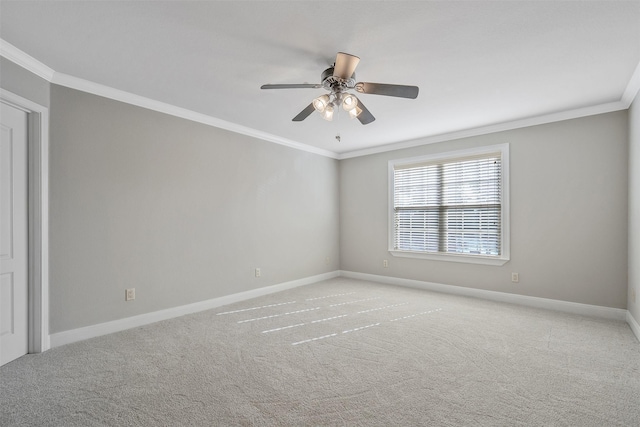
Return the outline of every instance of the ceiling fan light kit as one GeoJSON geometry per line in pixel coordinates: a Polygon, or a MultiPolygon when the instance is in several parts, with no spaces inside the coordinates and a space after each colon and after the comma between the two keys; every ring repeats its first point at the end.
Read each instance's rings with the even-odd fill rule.
{"type": "Polygon", "coordinates": [[[373,94],[413,99],[417,97],[419,90],[418,86],[410,86],[390,84],[356,82],[355,69],[361,59],[356,56],[340,52],[336,56],[335,65],[323,71],[321,84],[268,84],[261,86],[261,89],[270,89],[323,88],[330,92],[314,99],[310,105],[291,120],[296,121],[304,121],[314,110],[320,113],[323,119],[331,122],[335,111],[335,107],[340,107],[348,113],[350,118],[358,118],[363,125],[373,122],[375,118],[358,98],[353,94],[347,92],[351,90],[364,94],[373,94]]]}
{"type": "Polygon", "coordinates": [[[363,110],[357,107],[358,102],[356,97],[350,94],[346,94],[339,92],[328,95],[321,95],[313,100],[313,105],[316,111],[320,113],[325,120],[332,121],[334,112],[336,106],[342,105],[342,108],[349,113],[350,118],[356,118],[363,110]]]}

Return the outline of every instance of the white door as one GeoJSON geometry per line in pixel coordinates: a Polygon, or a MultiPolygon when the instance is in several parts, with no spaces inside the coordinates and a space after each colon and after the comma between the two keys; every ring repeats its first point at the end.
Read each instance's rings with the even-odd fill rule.
{"type": "Polygon", "coordinates": [[[27,113],[0,102],[0,129],[1,133],[0,156],[0,359],[0,366],[28,353],[28,320],[27,275],[28,250],[27,245],[27,113]]]}

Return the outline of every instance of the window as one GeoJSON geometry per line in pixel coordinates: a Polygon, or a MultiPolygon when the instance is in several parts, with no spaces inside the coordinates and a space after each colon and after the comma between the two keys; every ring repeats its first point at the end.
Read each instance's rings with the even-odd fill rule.
{"type": "Polygon", "coordinates": [[[413,257],[453,261],[501,265],[509,261],[508,144],[464,150],[422,157],[389,161],[390,198],[389,229],[389,250],[395,256],[413,257]]]}

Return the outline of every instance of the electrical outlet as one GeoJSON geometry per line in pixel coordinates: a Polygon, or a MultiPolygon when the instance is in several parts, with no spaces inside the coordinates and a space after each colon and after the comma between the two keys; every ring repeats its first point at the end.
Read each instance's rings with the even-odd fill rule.
{"type": "Polygon", "coordinates": [[[383,266],[384,268],[388,268],[389,264],[388,266],[388,260],[384,259],[386,260],[383,260],[383,266]]]}
{"type": "Polygon", "coordinates": [[[256,268],[255,271],[255,277],[261,277],[261,270],[260,268],[256,268]]]}
{"type": "Polygon", "coordinates": [[[330,257],[328,256],[326,257],[325,258],[325,265],[329,265],[330,263],[330,257]]]}
{"type": "Polygon", "coordinates": [[[135,300],[135,288],[125,289],[125,301],[128,301],[135,300]]]}
{"type": "Polygon", "coordinates": [[[636,292],[634,288],[632,286],[630,289],[630,298],[633,303],[636,303],[636,292]]]}
{"type": "Polygon", "coordinates": [[[518,283],[519,281],[519,273],[512,272],[511,275],[511,281],[514,283],[518,283]]]}

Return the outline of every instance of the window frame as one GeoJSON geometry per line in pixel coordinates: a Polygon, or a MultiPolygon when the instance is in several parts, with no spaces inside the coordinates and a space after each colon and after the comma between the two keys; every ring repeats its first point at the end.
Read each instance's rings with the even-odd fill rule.
{"type": "Polygon", "coordinates": [[[400,159],[389,160],[388,166],[388,249],[392,256],[443,261],[503,266],[510,260],[510,206],[509,201],[510,197],[509,176],[509,143],[503,143],[494,145],[458,150],[400,159]],[[501,155],[501,244],[501,254],[497,256],[492,256],[469,254],[437,253],[429,252],[398,250],[394,249],[395,228],[394,193],[394,175],[395,167],[415,164],[461,160],[467,157],[493,154],[499,152],[501,155]]]}

